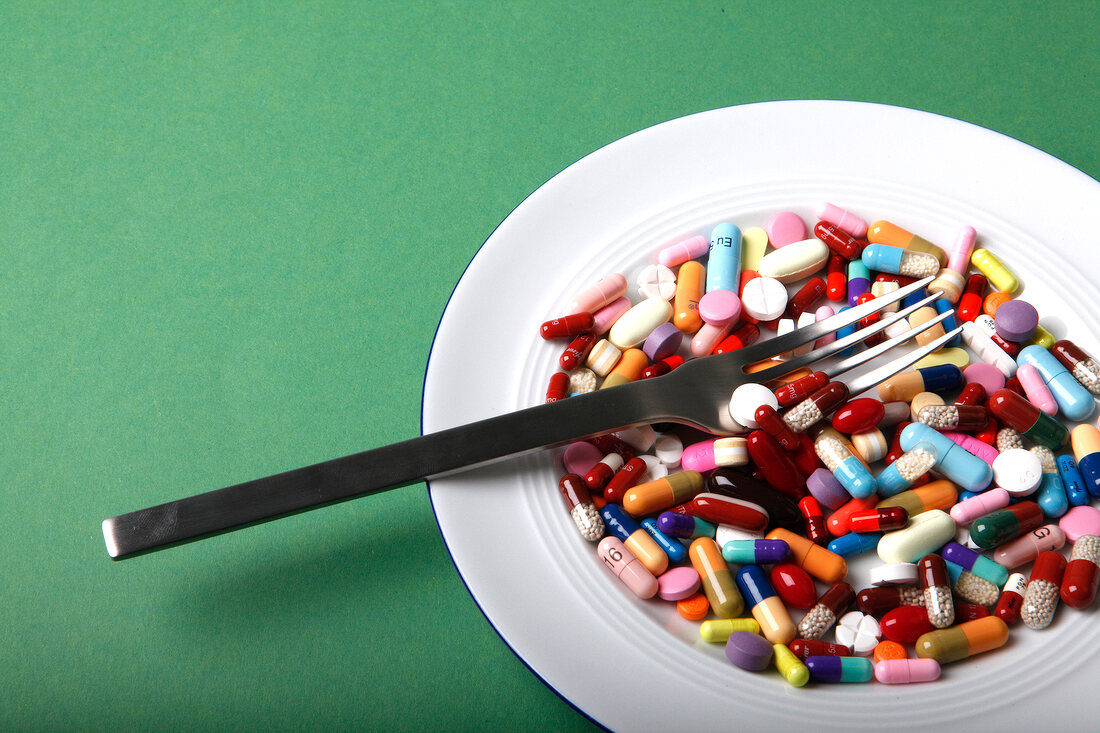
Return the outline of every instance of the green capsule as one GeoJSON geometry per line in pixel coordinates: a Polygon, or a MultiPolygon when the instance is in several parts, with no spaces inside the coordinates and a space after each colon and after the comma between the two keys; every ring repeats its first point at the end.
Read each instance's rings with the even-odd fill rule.
{"type": "Polygon", "coordinates": [[[1034,501],[1024,501],[976,519],[970,526],[970,537],[974,544],[983,549],[990,549],[1007,542],[1042,525],[1044,520],[1042,509],[1034,501]]]}
{"type": "Polygon", "coordinates": [[[1038,445],[1046,447],[1053,451],[1057,451],[1066,445],[1069,435],[1067,428],[1060,421],[1038,410],[1038,414],[1034,424],[1028,429],[1019,433],[1038,445]]]}

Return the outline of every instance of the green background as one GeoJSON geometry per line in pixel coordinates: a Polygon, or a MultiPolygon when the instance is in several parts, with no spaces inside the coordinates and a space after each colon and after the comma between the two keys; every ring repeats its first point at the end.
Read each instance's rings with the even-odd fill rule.
{"type": "Polygon", "coordinates": [[[118,564],[107,559],[99,524],[107,516],[416,435],[419,429],[422,382],[436,324],[453,288],[484,239],[533,189],[578,158],[637,129],[705,109],[763,100],[821,98],[875,101],[932,111],[999,130],[1099,176],[1097,58],[1100,16],[1095,3],[762,2],[464,3],[4,3],[0,8],[0,389],[4,474],[0,555],[0,729],[588,729],[593,725],[541,683],[496,635],[464,588],[442,543],[423,484],[118,564]]]}

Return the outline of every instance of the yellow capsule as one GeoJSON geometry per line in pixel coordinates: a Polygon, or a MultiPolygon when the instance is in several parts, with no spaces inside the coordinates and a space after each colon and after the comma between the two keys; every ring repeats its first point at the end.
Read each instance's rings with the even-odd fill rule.
{"type": "Polygon", "coordinates": [[[1019,286],[1019,281],[1000,261],[995,255],[983,248],[973,250],[971,257],[971,262],[987,279],[997,289],[1010,294],[1016,291],[1019,286]]]}
{"type": "Polygon", "coordinates": [[[920,369],[947,364],[952,364],[962,369],[970,364],[970,357],[967,351],[963,349],[955,347],[945,347],[921,359],[913,364],[911,368],[916,369],[920,369]]]}
{"type": "Polygon", "coordinates": [[[759,227],[753,227],[742,230],[742,243],[741,270],[757,272],[760,261],[766,252],[769,243],[766,231],[759,227]]]}
{"type": "Polygon", "coordinates": [[[785,644],[773,644],[773,657],[776,667],[782,676],[794,687],[803,687],[809,680],[809,669],[785,644]]]}
{"type": "Polygon", "coordinates": [[[702,640],[711,643],[726,643],[730,635],[736,631],[748,631],[759,634],[761,625],[753,618],[730,618],[728,619],[713,619],[705,621],[700,625],[700,636],[702,640]]]}
{"type": "Polygon", "coordinates": [[[1050,350],[1056,341],[1050,332],[1044,329],[1041,325],[1036,328],[1035,333],[1029,341],[1024,345],[1038,345],[1050,350]]]}

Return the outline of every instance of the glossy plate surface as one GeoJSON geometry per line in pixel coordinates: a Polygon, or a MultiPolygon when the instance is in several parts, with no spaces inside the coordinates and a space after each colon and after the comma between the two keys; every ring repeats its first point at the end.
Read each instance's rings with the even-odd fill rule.
{"type": "MultiPolygon", "coordinates": [[[[562,346],[541,341],[537,325],[559,314],[574,292],[611,271],[633,276],[667,243],[708,231],[720,221],[762,228],[776,211],[795,211],[812,227],[816,205],[828,200],[869,220],[887,219],[947,248],[964,223],[1021,278],[1023,297],[1038,307],[1044,327],[1096,354],[1098,260],[1081,256],[1097,244],[1093,213],[1100,210],[1100,183],[1041,151],[983,128],[923,112],[864,103],[797,101],[748,105],[701,113],[643,130],[598,150],[551,179],[520,205],[487,240],[458,284],[439,325],[424,386],[423,430],[429,432],[541,402],[562,346]]],[[[554,453],[547,451],[430,483],[431,498],[445,541],[470,592],[498,632],[531,669],[586,715],[610,729],[713,729],[716,723],[751,730],[866,730],[892,727],[909,718],[941,730],[1016,729],[1049,721],[1053,708],[1024,701],[1051,700],[1062,728],[1085,729],[1100,716],[1100,700],[1090,682],[1100,671],[1093,653],[1100,641],[1100,612],[1061,609],[1052,627],[1038,632],[1017,625],[1005,649],[946,667],[939,683],[919,685],[839,685],[792,689],[774,672],[752,674],[731,666],[720,647],[699,642],[697,624],[680,619],[671,603],[638,601],[603,566],[572,525],[555,486],[561,469],[554,453]]],[[[864,588],[877,555],[852,561],[848,582],[864,588]]]]}

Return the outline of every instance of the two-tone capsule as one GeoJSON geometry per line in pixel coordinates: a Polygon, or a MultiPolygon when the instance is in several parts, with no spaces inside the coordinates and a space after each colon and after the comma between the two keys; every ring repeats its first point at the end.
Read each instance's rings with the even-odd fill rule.
{"type": "Polygon", "coordinates": [[[688,548],[688,553],[691,564],[700,576],[702,587],[713,612],[721,618],[737,618],[744,609],[744,600],[716,542],[712,538],[701,537],[694,540],[688,548]]]}
{"type": "Polygon", "coordinates": [[[763,635],[774,644],[787,644],[796,637],[796,628],[783,602],[776,593],[763,570],[759,566],[749,564],[740,568],[734,578],[754,618],[759,624],[763,635]]]}
{"type": "Polygon", "coordinates": [[[922,635],[916,642],[916,654],[918,658],[934,659],[941,665],[968,658],[972,656],[999,648],[1007,642],[1009,631],[1007,626],[1001,618],[991,615],[944,629],[940,629],[922,635]]]}

